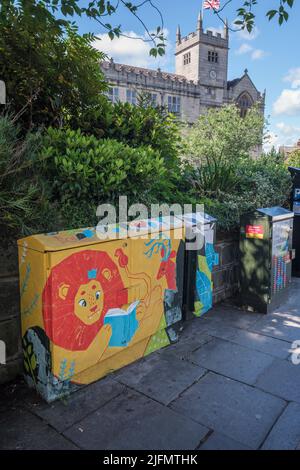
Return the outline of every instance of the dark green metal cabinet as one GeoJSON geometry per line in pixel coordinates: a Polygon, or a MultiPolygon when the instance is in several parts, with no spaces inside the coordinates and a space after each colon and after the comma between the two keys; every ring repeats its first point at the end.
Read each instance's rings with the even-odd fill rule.
{"type": "Polygon", "coordinates": [[[286,296],[291,282],[292,264],[292,253],[293,213],[281,207],[268,208],[258,209],[252,213],[246,214],[241,218],[240,241],[240,274],[241,290],[240,301],[241,305],[249,310],[264,313],[269,313],[279,306],[286,296]]]}
{"type": "Polygon", "coordinates": [[[213,267],[219,263],[219,255],[215,252],[216,232],[216,219],[207,214],[199,212],[186,214],[178,218],[184,221],[186,230],[185,241],[184,287],[183,292],[183,313],[185,319],[189,319],[195,316],[197,317],[201,316],[211,309],[213,305],[213,290],[212,273],[213,267]]]}
{"type": "Polygon", "coordinates": [[[295,259],[293,260],[292,269],[293,275],[300,278],[300,168],[288,167],[291,174],[293,182],[293,187],[291,197],[291,209],[294,213],[295,217],[294,220],[293,243],[293,247],[295,250],[295,259]]]}

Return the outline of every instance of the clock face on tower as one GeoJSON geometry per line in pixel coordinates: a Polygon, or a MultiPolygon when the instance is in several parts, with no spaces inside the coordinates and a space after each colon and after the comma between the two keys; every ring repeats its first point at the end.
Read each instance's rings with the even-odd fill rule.
{"type": "Polygon", "coordinates": [[[216,71],[215,70],[211,70],[209,75],[211,79],[215,80],[217,76],[216,71]]]}

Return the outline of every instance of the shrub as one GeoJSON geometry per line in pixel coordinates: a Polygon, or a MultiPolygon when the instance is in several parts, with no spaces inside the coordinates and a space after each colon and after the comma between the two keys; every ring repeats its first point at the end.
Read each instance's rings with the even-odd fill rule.
{"type": "Polygon", "coordinates": [[[40,215],[37,209],[43,198],[43,192],[34,174],[32,157],[37,154],[40,144],[40,138],[39,134],[27,134],[24,139],[20,139],[20,129],[10,117],[2,116],[0,119],[0,220],[1,234],[9,236],[10,233],[28,233],[38,222],[40,215]]]}
{"type": "Polygon", "coordinates": [[[300,166],[300,150],[296,150],[292,152],[291,152],[288,157],[286,162],[287,166],[296,167],[294,168],[299,168],[300,166]]]}
{"type": "MultiPolygon", "coordinates": [[[[202,202],[205,206],[205,210],[218,219],[218,227],[226,230],[230,230],[238,227],[240,217],[242,214],[260,207],[265,207],[278,205],[287,206],[291,188],[291,177],[282,160],[276,155],[269,154],[260,156],[257,160],[249,159],[244,159],[235,164],[234,172],[230,174],[230,178],[228,180],[224,171],[223,173],[224,181],[220,175],[220,187],[215,186],[213,191],[207,186],[202,183],[200,177],[200,187],[197,186],[197,181],[193,184],[193,188],[189,196],[196,198],[198,202],[202,202]]],[[[185,177],[187,183],[203,169],[201,167],[197,170],[192,169],[185,177]]]]}
{"type": "Polygon", "coordinates": [[[101,97],[95,105],[88,108],[83,112],[80,119],[69,121],[72,128],[80,128],[84,134],[96,135],[99,138],[111,138],[129,145],[132,147],[149,146],[158,151],[163,159],[167,168],[172,169],[177,168],[179,164],[179,147],[181,139],[180,134],[180,127],[175,117],[163,108],[149,106],[145,106],[144,101],[142,98],[136,106],[126,103],[119,102],[115,104],[110,103],[105,97],[101,97]]]}
{"type": "Polygon", "coordinates": [[[78,206],[83,201],[96,205],[103,201],[108,202],[116,201],[119,195],[128,195],[131,200],[145,193],[160,183],[165,176],[166,172],[163,161],[158,152],[146,146],[134,148],[112,139],[98,139],[94,136],[86,136],[79,130],[60,130],[49,128],[45,137],[42,152],[44,162],[42,171],[44,175],[52,181],[53,187],[53,199],[78,206]]]}

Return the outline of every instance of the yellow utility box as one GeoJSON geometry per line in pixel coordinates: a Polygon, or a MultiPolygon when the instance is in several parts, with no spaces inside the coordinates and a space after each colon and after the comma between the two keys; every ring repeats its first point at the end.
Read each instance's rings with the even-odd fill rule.
{"type": "Polygon", "coordinates": [[[90,383],[156,350],[169,344],[177,339],[176,324],[182,320],[182,308],[184,251],[182,222],[166,217],[104,227],[73,230],[32,236],[18,240],[22,328],[25,373],[28,383],[36,388],[48,402],[67,394],[85,384],[90,383]],[[106,239],[107,235],[118,237],[106,239]],[[147,236],[150,227],[152,232],[147,236]]]}

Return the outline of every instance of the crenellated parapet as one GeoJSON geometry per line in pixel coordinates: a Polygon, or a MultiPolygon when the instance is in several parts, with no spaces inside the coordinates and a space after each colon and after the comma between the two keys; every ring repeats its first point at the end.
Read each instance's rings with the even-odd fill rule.
{"type": "Polygon", "coordinates": [[[158,89],[175,92],[181,94],[191,94],[195,95],[200,94],[200,86],[192,80],[188,80],[184,76],[166,72],[162,72],[160,68],[156,70],[116,63],[112,60],[109,61],[105,61],[101,63],[101,67],[107,79],[113,83],[122,85],[127,84],[139,88],[148,89],[158,89]]]}

